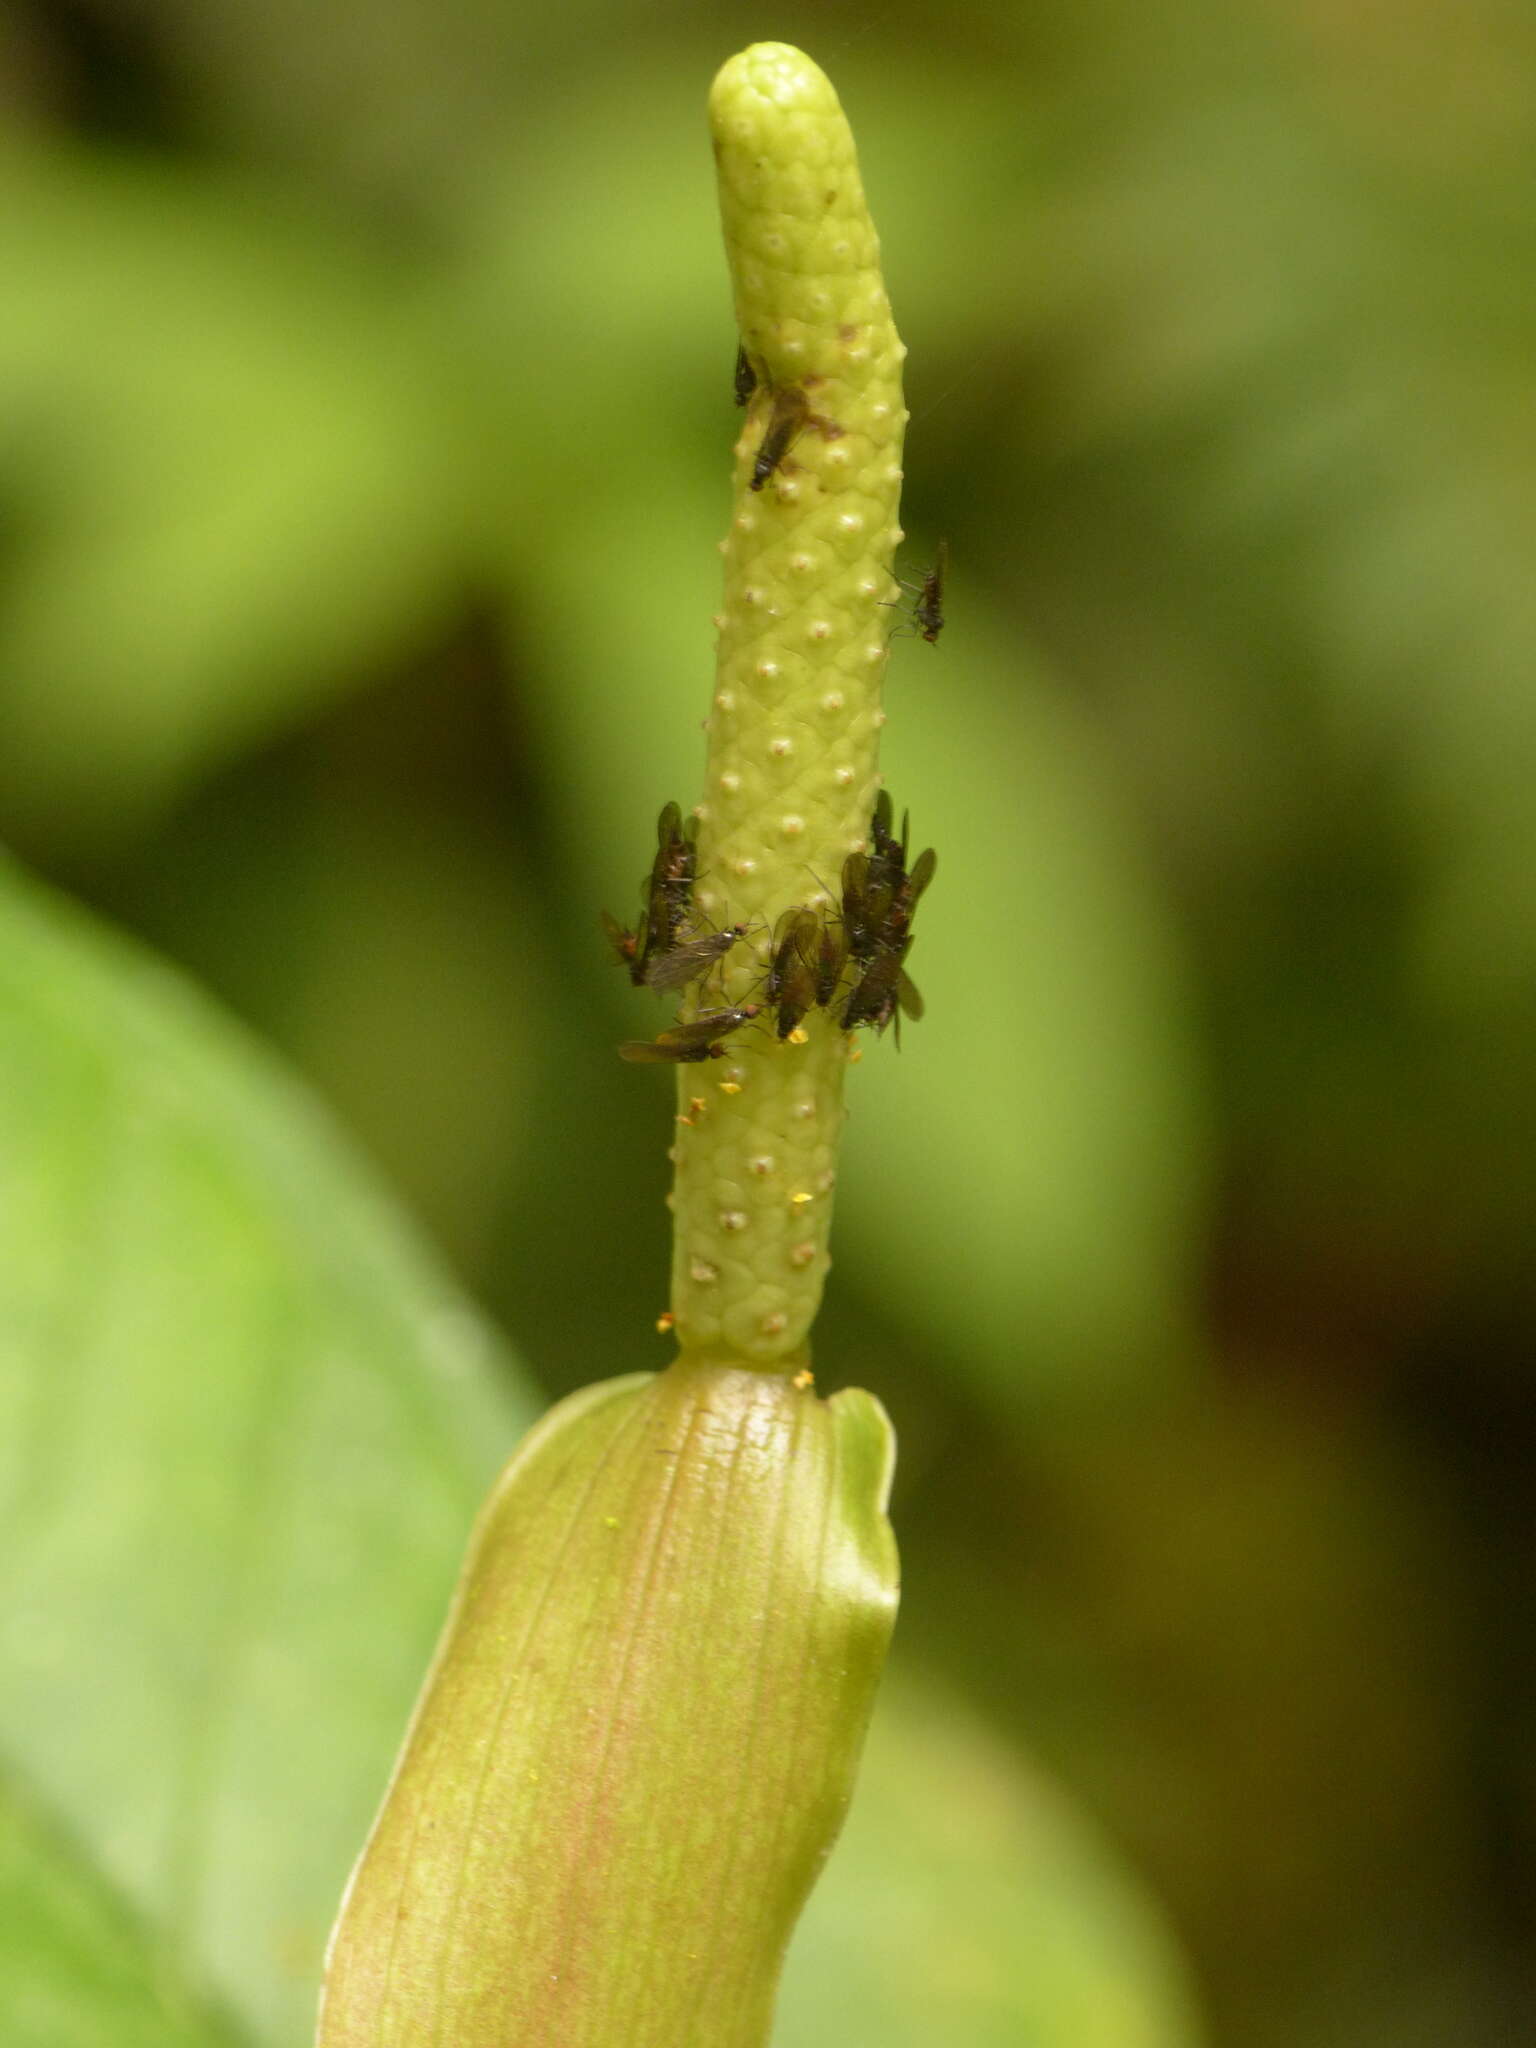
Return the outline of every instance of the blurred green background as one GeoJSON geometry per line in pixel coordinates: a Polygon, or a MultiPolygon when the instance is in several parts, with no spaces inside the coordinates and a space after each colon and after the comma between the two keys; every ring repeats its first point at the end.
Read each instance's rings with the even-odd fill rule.
{"type": "MultiPolygon", "coordinates": [[[[509,7],[462,0],[0,0],[0,838],[29,866],[190,971],[312,1082],[550,1394],[662,1360],[668,1087],[612,1057],[652,1016],[605,957],[595,910],[628,907],[661,801],[697,791],[727,490],[734,341],[702,107],[714,67],[748,40],[796,40],[831,72],[853,121],[909,359],[908,574],[950,538],[949,629],[895,648],[886,774],[942,862],[915,958],[929,1019],[859,1067],[818,1379],[878,1390],[898,1424],[908,1682],[942,1686],[995,1770],[1056,1782],[1164,1911],[1219,2048],[1507,2043],[1536,2037],[1536,1416],[1529,1390],[1536,1312],[1536,18],[1524,0],[1096,0],[1056,4],[509,7]]],[[[1026,1920],[997,1949],[1026,1982],[1039,1956],[1026,1920]]]]}

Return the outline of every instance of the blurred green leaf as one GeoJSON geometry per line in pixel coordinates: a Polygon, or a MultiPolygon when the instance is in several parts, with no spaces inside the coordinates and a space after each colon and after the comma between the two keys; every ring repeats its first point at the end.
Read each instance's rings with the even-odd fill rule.
{"type": "Polygon", "coordinates": [[[1009,1405],[1059,1398],[1094,1406],[1110,1388],[1131,1402],[1150,1396],[1198,1355],[1194,1310],[1206,1175],[1204,1110],[1193,1052],[1186,969],[1159,886],[1123,817],[1112,766],[1059,686],[966,594],[963,574],[951,601],[960,619],[934,657],[914,642],[897,653],[882,766],[898,808],[912,802],[914,844],[940,851],[910,962],[929,1009],[902,1044],[871,1047],[850,1083],[851,1121],[840,1185],[841,1262],[941,1355],[970,1359],[1009,1405]]]}
{"type": "Polygon", "coordinates": [[[457,379],[425,338],[414,268],[378,257],[315,214],[233,181],[195,184],[145,162],[8,148],[0,175],[0,270],[6,278],[6,319],[0,333],[0,410],[6,422],[7,579],[0,611],[0,802],[33,833],[67,841],[115,830],[164,804],[191,774],[270,734],[438,631],[460,597],[475,514],[470,434],[457,379]]]}
{"type": "Polygon", "coordinates": [[[86,1859],[44,1825],[0,1782],[0,2034],[11,2048],[231,2048],[236,2037],[210,2015],[199,2011],[86,1859]]]}
{"type": "Polygon", "coordinates": [[[937,2041],[976,2048],[1190,2048],[1202,2038],[1186,1969],[1152,1903],[1062,1793],[985,1727],[957,1696],[902,1675],[899,1663],[876,1712],[850,1820],[793,1945],[782,1994],[775,2048],[926,2048],[937,2041]]]}
{"type": "Polygon", "coordinates": [[[148,1932],[154,1953],[199,1993],[212,1992],[265,2043],[307,2036],[324,1937],[401,1732],[477,1497],[536,1403],[510,1380],[486,1335],[346,1162],[315,1109],[164,969],[96,931],[6,869],[0,872],[0,1494],[6,1525],[7,1594],[0,1606],[0,1759],[18,1786],[148,1932]]]}

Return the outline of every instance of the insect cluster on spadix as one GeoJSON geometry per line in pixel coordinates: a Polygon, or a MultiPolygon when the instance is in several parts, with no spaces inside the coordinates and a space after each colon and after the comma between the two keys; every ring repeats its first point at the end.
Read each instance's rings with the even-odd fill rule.
{"type": "Polygon", "coordinates": [[[773,931],[767,966],[752,1001],[734,1004],[707,998],[709,983],[733,947],[753,934],[743,923],[710,930],[692,905],[696,868],[696,826],[671,802],[659,814],[657,852],[641,887],[641,916],[632,930],[603,912],[603,929],[634,984],[664,992],[700,985],[698,1011],[650,1040],[626,1041],[618,1050],[633,1063],[689,1063],[722,1056],[726,1037],[759,1020],[781,1042],[803,1039],[802,1021],[814,1008],[828,1013],[846,1033],[867,1025],[880,1035],[902,1016],[914,1021],[923,1015],[923,1000],[906,970],[915,908],[936,870],[936,853],[928,848],[907,868],[908,820],[904,815],[899,839],[892,831],[892,800],[881,790],[870,820],[867,850],[850,854],[843,865],[839,905],[796,904],[784,911],[773,931]]]}

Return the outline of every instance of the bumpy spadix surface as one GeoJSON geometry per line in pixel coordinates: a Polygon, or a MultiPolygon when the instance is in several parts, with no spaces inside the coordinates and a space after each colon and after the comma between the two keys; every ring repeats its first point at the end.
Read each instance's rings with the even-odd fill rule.
{"type": "MultiPolygon", "coordinates": [[[[748,1000],[768,958],[768,935],[786,907],[834,901],[845,856],[863,847],[876,790],[880,700],[890,630],[903,426],[900,358],[849,127],[827,77],[797,49],[757,44],[725,65],[712,86],[710,114],[739,333],[759,382],[738,443],[705,797],[700,811],[698,904],[715,923],[748,922],[758,933],[755,949],[740,947],[723,987],[732,1001],[748,1000]],[[783,392],[803,394],[808,419],[761,490],[751,489],[754,463],[783,392]]],[[[827,1241],[850,1042],[831,1011],[805,1018],[806,1043],[781,1045],[760,1027],[735,1034],[726,1059],[680,1069],[672,1307],[683,1354],[792,1371],[803,1362],[828,1263],[827,1241]]]]}

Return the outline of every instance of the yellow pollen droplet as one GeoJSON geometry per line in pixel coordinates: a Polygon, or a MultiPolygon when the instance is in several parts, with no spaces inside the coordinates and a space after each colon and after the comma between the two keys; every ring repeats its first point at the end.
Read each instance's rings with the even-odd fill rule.
{"type": "Polygon", "coordinates": [[[675,1315],[670,1311],[666,1311],[657,1317],[655,1326],[658,1332],[664,1334],[672,1330],[675,1324],[675,1315]]]}
{"type": "Polygon", "coordinates": [[[617,1516],[609,1515],[604,1517],[604,1526],[610,1529],[616,1529],[621,1525],[617,1516]]]}
{"type": "Polygon", "coordinates": [[[786,1042],[795,1045],[803,1045],[809,1042],[809,1036],[802,1026],[797,1026],[787,1035],[786,1042]]]}
{"type": "Polygon", "coordinates": [[[732,1080],[722,1080],[717,1085],[720,1092],[730,1097],[742,1093],[742,1086],[740,1082],[732,1080]]]}
{"type": "Polygon", "coordinates": [[[799,1191],[792,1194],[789,1198],[791,1206],[802,1209],[814,1202],[814,1195],[806,1191],[799,1191]]]}
{"type": "Polygon", "coordinates": [[[848,1063],[857,1063],[862,1060],[863,1054],[862,1049],[856,1045],[851,1045],[848,1054],[848,1063]]]}
{"type": "Polygon", "coordinates": [[[797,1391],[808,1391],[814,1384],[814,1375],[809,1368],[803,1368],[793,1376],[791,1384],[797,1391]]]}

